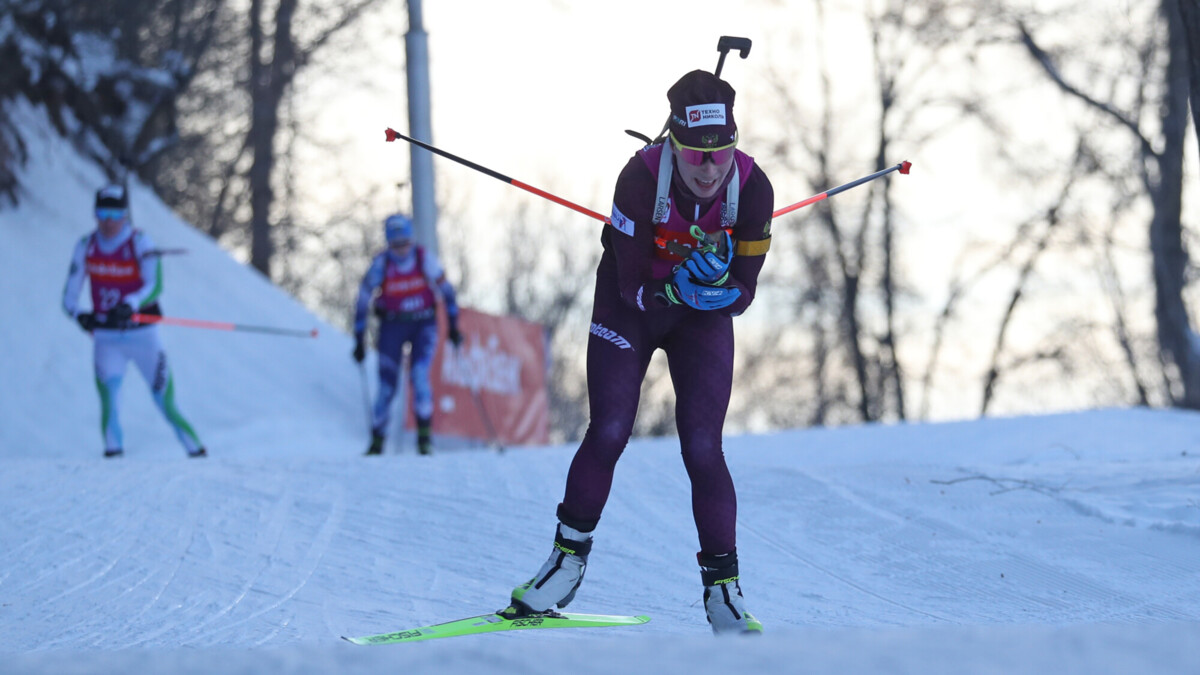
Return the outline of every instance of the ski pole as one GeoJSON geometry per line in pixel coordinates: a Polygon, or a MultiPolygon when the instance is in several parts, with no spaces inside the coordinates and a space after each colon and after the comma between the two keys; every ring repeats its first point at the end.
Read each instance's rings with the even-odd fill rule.
{"type": "MultiPolygon", "coordinates": [[[[588,216],[607,224],[611,219],[596,212],[478,164],[388,128],[385,132],[387,142],[392,142],[398,138],[405,140],[468,167],[588,216]]],[[[906,175],[910,173],[911,162],[904,161],[899,164],[813,196],[802,201],[777,210],[772,214],[773,218],[789,213],[895,171],[906,175]]]]}
{"type": "Polygon", "coordinates": [[[147,324],[158,324],[214,330],[263,333],[299,337],[309,337],[316,338],[319,331],[315,328],[308,330],[302,330],[270,327],[233,323],[142,314],[135,313],[130,317],[132,321],[147,324]]]}
{"type": "Polygon", "coordinates": [[[385,133],[387,143],[392,142],[399,138],[456,162],[514,186],[591,217],[605,223],[609,223],[609,218],[601,214],[535,187],[470,161],[426,143],[405,135],[390,128],[386,128],[385,133]]]}
{"type": "Polygon", "coordinates": [[[495,446],[498,452],[503,453],[505,448],[498,435],[489,414],[484,406],[480,389],[471,389],[475,403],[490,439],[490,444],[495,446]]]}
{"type": "Polygon", "coordinates": [[[364,363],[360,362],[357,364],[360,374],[361,384],[365,410],[368,423],[368,433],[374,432],[374,419],[366,370],[364,363]]]}
{"type": "Polygon", "coordinates": [[[775,211],[771,216],[775,218],[832,196],[895,171],[905,175],[909,174],[912,162],[904,161],[896,165],[850,182],[775,211]]]}
{"type": "Polygon", "coordinates": [[[160,257],[170,255],[179,255],[188,253],[187,249],[181,248],[166,248],[164,249],[153,249],[146,251],[142,254],[142,257],[160,257]]]}

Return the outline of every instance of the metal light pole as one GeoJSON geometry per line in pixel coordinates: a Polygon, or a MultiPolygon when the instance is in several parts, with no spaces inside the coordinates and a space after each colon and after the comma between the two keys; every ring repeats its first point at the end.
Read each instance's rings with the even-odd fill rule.
{"type": "MultiPolygon", "coordinates": [[[[423,25],[421,0],[408,0],[409,29],[405,36],[409,126],[411,136],[432,144],[429,65],[428,60],[428,37],[423,25]]],[[[416,240],[431,252],[438,254],[436,196],[434,180],[433,156],[428,150],[412,144],[410,150],[413,214],[416,240]]]]}

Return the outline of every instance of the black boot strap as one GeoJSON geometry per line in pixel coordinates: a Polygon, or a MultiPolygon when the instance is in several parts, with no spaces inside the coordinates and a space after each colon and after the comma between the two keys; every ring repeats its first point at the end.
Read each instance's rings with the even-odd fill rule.
{"type": "Polygon", "coordinates": [[[560,533],[556,533],[554,547],[562,552],[582,558],[586,561],[592,545],[592,540],[590,537],[585,541],[581,542],[569,539],[565,537],[560,533]]]}
{"type": "Polygon", "coordinates": [[[739,577],[739,568],[736,550],[729,553],[717,555],[698,553],[697,559],[701,569],[702,583],[707,586],[721,585],[737,581],[739,577]]]}

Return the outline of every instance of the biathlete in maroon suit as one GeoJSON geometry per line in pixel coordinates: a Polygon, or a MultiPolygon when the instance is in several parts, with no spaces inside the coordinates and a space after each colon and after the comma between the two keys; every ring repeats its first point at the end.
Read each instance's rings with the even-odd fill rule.
{"type": "Polygon", "coordinates": [[[97,191],[95,206],[98,228],[76,244],[63,296],[63,310],[92,336],[96,386],[101,400],[101,428],[105,443],[104,457],[123,456],[123,436],[119,418],[119,392],[128,363],[133,361],[149,386],[155,401],[190,457],[205,457],[207,453],[194,430],[177,409],[173,377],[155,325],[144,325],[131,321],[132,314],[161,315],[158,300],[162,291],[162,263],[148,235],[130,225],[128,197],[124,186],[112,185],[97,191]],[[92,312],[82,312],[78,306],[78,298],[86,279],[90,287],[92,312]]]}
{"type": "Polygon", "coordinates": [[[396,393],[406,344],[410,345],[409,366],[414,411],[418,429],[418,452],[429,455],[432,448],[432,422],[434,406],[430,373],[437,340],[436,312],[438,294],[445,304],[449,327],[448,338],[457,346],[463,340],[457,326],[458,309],[454,290],[433,253],[413,242],[413,221],[403,214],[395,214],[385,219],[385,235],[389,248],[375,256],[361,283],[356,305],[354,327],[356,344],[352,357],[361,364],[366,355],[365,336],[369,310],[381,319],[377,344],[379,358],[379,387],[372,413],[372,438],[366,455],[381,455],[390,418],[391,405],[396,393]]]}
{"type": "Polygon", "coordinates": [[[748,155],[736,150],[737,129],[733,116],[734,89],[711,73],[696,70],[682,78],[667,92],[672,114],[667,141],[642,149],[628,163],[617,180],[610,224],[601,235],[604,251],[598,267],[587,359],[590,425],[569,469],[552,556],[533,579],[513,590],[511,613],[539,612],[569,604],[582,580],[593,533],[610,492],[615,466],[632,433],[642,381],[654,350],[664,349],[676,396],[676,419],[684,464],[692,485],[692,508],[700,545],[699,558],[707,616],[715,633],[762,631],[761,623],[745,610],[736,555],[736,494],[722,451],[722,430],[731,391],[734,353],[733,318],[750,306],[769,244],[774,195],[769,179],[748,155]]]}

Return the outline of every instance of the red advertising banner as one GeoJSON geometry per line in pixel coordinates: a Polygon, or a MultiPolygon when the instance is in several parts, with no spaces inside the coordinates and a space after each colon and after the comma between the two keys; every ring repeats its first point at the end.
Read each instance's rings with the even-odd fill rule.
{"type": "MultiPolygon", "coordinates": [[[[456,350],[446,338],[447,327],[443,314],[439,312],[439,345],[431,371],[435,410],[433,433],[510,445],[533,445],[549,443],[549,415],[547,381],[548,363],[544,332],[542,325],[513,317],[493,315],[461,307],[458,324],[465,340],[456,350]]],[[[410,411],[406,426],[411,429],[413,424],[410,411]]]]}

